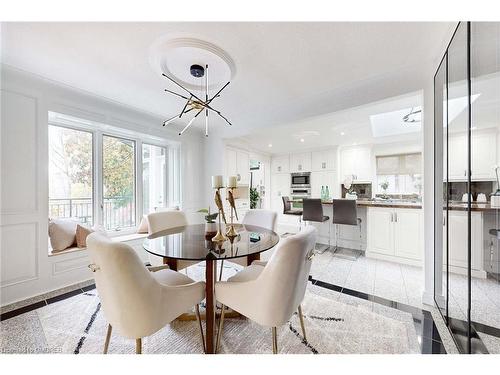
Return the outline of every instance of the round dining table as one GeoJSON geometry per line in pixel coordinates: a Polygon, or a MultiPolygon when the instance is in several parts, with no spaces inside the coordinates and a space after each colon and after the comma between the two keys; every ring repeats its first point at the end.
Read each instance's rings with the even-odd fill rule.
{"type": "Polygon", "coordinates": [[[164,230],[148,236],[144,241],[143,246],[147,252],[163,258],[163,263],[168,264],[171,269],[177,271],[177,261],[205,261],[206,303],[206,334],[205,353],[214,353],[215,321],[215,305],[214,289],[216,278],[216,268],[218,260],[229,260],[237,258],[245,258],[248,266],[255,260],[259,260],[261,252],[271,249],[279,242],[279,235],[275,232],[262,227],[250,225],[233,224],[238,236],[221,242],[212,242],[215,233],[206,232],[205,224],[195,224],[164,230]]]}

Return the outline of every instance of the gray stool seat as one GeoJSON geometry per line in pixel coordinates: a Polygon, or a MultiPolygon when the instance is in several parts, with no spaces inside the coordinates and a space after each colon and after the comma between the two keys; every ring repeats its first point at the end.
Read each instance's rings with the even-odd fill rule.
{"type": "MultiPolygon", "coordinates": [[[[338,248],[339,228],[339,225],[359,226],[360,232],[360,241],[361,239],[361,219],[357,215],[357,204],[355,200],[345,199],[332,199],[333,211],[333,219],[332,221],[336,228],[336,242],[335,247],[334,254],[337,252],[338,248]]],[[[361,253],[361,248],[358,255],[354,258],[356,259],[361,253]]]]}
{"type": "Polygon", "coordinates": [[[490,235],[495,236],[500,239],[500,229],[490,229],[489,232],[490,235]]]}
{"type": "MultiPolygon", "coordinates": [[[[316,222],[321,223],[329,221],[330,217],[323,215],[323,208],[321,199],[303,199],[303,216],[302,214],[303,221],[316,222]]],[[[323,252],[330,248],[330,224],[329,226],[328,246],[324,249],[320,249],[323,252]]]]}
{"type": "Polygon", "coordinates": [[[299,216],[303,214],[303,211],[301,210],[286,210],[288,211],[284,211],[283,213],[289,215],[295,215],[299,216]]]}

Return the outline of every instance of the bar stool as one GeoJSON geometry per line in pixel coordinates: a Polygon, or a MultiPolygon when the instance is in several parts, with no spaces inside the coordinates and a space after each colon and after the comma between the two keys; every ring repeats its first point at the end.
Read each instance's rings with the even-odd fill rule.
{"type": "MultiPolygon", "coordinates": [[[[359,225],[360,231],[360,243],[361,241],[361,225],[362,219],[357,217],[357,207],[356,200],[348,199],[332,199],[333,209],[333,217],[332,221],[336,228],[336,240],[335,247],[333,253],[335,253],[338,249],[339,225],[348,225],[355,226],[359,225]]],[[[361,249],[356,257],[357,258],[361,253],[361,249]]]]}
{"type": "Polygon", "coordinates": [[[301,227],[302,223],[301,217],[303,213],[303,210],[296,210],[292,209],[291,202],[291,201],[288,196],[282,196],[283,206],[283,214],[288,215],[299,216],[299,228],[301,227]]]}
{"type": "MultiPolygon", "coordinates": [[[[302,218],[304,222],[314,222],[323,223],[329,221],[330,217],[323,214],[323,210],[322,203],[321,199],[314,199],[304,198],[303,201],[303,211],[302,218]]],[[[330,241],[331,227],[328,223],[329,232],[328,233],[328,245],[324,249],[322,248],[318,249],[320,254],[323,253],[330,248],[330,241]]]]}

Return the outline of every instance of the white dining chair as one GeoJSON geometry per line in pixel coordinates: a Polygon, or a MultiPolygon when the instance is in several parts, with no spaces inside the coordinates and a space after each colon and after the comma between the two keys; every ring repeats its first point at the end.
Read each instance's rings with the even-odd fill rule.
{"type": "MultiPolygon", "coordinates": [[[[277,224],[277,213],[273,211],[264,209],[252,209],[247,211],[242,221],[242,225],[252,225],[262,227],[269,230],[276,232],[277,224]]],[[[242,258],[237,258],[227,261],[233,263],[246,267],[247,265],[247,261],[246,257],[242,258]]],[[[269,258],[274,250],[270,249],[263,253],[261,256],[266,256],[269,258]]]]}
{"type": "MultiPolygon", "coordinates": [[[[188,223],[185,213],[179,210],[166,210],[148,214],[147,217],[149,228],[149,233],[150,235],[173,228],[186,226],[188,223]]],[[[177,270],[181,270],[196,264],[200,262],[194,261],[177,260],[177,270]]],[[[163,259],[149,253],[149,257],[151,264],[158,265],[163,263],[163,259]]]]}
{"type": "Polygon", "coordinates": [[[304,297],[315,247],[317,232],[314,227],[310,226],[297,234],[281,240],[271,258],[268,262],[256,261],[226,281],[216,283],[215,288],[216,299],[222,306],[216,343],[216,352],[219,347],[223,329],[225,306],[229,307],[261,325],[272,329],[273,345],[273,353],[278,353],[277,338],[277,327],[286,323],[295,311],[298,312],[304,339],[306,341],[306,335],[301,306],[304,297]]]}
{"type": "Polygon", "coordinates": [[[89,267],[94,273],[95,282],[104,314],[109,324],[104,346],[104,355],[108,350],[112,329],[116,329],[122,336],[136,340],[136,353],[140,354],[142,350],[142,338],[150,336],[181,315],[195,307],[199,327],[204,350],[205,342],[199,312],[199,304],[205,297],[205,282],[196,282],[183,274],[170,270],[167,266],[151,268],[152,272],[146,268],[133,248],[124,243],[112,241],[104,235],[96,232],[87,237],[87,245],[91,261],[89,267]]]}

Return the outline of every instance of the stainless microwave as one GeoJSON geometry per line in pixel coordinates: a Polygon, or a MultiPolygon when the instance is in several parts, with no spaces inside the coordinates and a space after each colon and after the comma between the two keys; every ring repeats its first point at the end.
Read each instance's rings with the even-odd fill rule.
{"type": "Polygon", "coordinates": [[[291,176],[291,187],[310,187],[310,172],[305,172],[307,173],[292,173],[291,176]]]}

